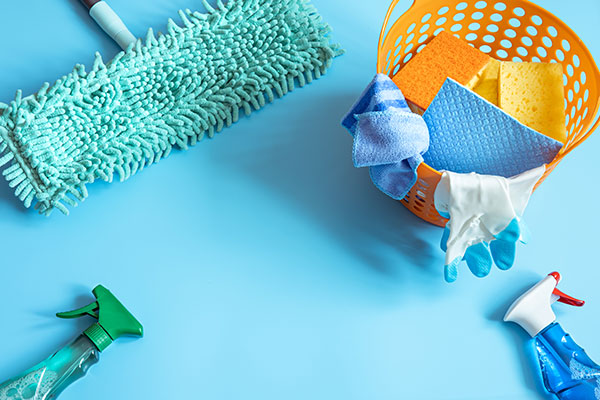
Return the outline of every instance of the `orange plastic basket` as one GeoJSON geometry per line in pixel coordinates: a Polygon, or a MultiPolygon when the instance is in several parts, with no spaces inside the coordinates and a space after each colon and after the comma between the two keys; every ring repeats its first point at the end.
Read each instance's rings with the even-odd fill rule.
{"type": "MultiPolygon", "coordinates": [[[[393,0],[389,8],[380,35],[378,51],[377,72],[386,74],[392,77],[439,32],[446,30],[496,59],[532,62],[558,62],[563,64],[568,139],[556,158],[549,164],[546,172],[537,185],[541,183],[567,154],[590,136],[600,123],[598,117],[600,90],[600,73],[588,49],[573,31],[553,14],[526,0],[415,0],[410,8],[394,22],[387,33],[391,16],[400,0],[393,0]]],[[[444,226],[447,221],[439,215],[434,206],[434,192],[442,174],[424,163],[418,169],[418,181],[402,201],[407,208],[422,219],[439,226],[444,226]]]]}

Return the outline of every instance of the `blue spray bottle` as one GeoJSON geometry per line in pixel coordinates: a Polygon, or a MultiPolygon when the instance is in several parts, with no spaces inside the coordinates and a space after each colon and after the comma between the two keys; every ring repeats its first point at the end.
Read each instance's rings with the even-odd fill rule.
{"type": "Polygon", "coordinates": [[[591,360],[582,348],[575,343],[571,337],[556,321],[556,317],[552,309],[552,304],[557,301],[574,306],[583,306],[584,302],[568,296],[556,288],[561,278],[559,272],[553,272],[517,299],[509,309],[504,319],[508,322],[515,322],[528,332],[534,339],[535,354],[539,364],[544,385],[547,391],[561,400],[600,400],[600,366],[591,360]]]}

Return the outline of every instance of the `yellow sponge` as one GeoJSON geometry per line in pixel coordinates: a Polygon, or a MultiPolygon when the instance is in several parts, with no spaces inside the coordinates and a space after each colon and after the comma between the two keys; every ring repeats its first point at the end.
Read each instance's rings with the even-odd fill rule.
{"type": "Polygon", "coordinates": [[[562,66],[556,63],[525,63],[503,62],[500,67],[499,80],[499,107],[525,125],[545,135],[565,143],[567,138],[564,104],[563,71],[562,66]]]}
{"type": "Polygon", "coordinates": [[[465,86],[470,89],[498,107],[499,102],[498,97],[498,80],[501,61],[492,59],[484,69],[465,86]]]}

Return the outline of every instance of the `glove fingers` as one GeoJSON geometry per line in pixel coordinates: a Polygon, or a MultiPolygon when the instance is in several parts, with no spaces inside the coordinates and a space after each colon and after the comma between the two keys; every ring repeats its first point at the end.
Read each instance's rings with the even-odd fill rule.
{"type": "Polygon", "coordinates": [[[516,243],[511,241],[499,240],[493,240],[490,245],[491,253],[495,263],[499,269],[503,270],[507,270],[511,268],[514,264],[516,256],[516,243]]]}
{"type": "Polygon", "coordinates": [[[442,251],[447,252],[447,244],[450,234],[450,230],[448,226],[447,225],[445,229],[444,229],[440,244],[442,251]]]}
{"type": "Polygon", "coordinates": [[[469,268],[474,275],[480,278],[487,276],[490,272],[492,264],[492,257],[489,250],[487,244],[483,243],[479,243],[468,248],[465,254],[464,258],[466,261],[469,268]]]}
{"type": "Polygon", "coordinates": [[[461,258],[457,258],[449,264],[444,267],[444,277],[446,281],[446,282],[451,283],[456,281],[458,276],[458,266],[461,261],[461,258]]]}

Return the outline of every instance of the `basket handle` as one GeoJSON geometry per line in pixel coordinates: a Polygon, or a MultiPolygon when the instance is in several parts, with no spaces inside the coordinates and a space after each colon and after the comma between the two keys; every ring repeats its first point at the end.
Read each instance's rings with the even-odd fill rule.
{"type": "MultiPolygon", "coordinates": [[[[378,46],[377,65],[377,71],[380,72],[381,54],[381,49],[385,38],[385,34],[389,21],[394,10],[400,1],[401,0],[393,0],[389,7],[380,33],[378,46]]],[[[409,10],[416,5],[417,0],[412,0],[412,4],[409,10]]]]}

